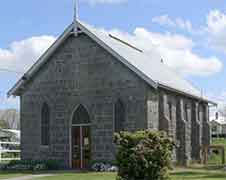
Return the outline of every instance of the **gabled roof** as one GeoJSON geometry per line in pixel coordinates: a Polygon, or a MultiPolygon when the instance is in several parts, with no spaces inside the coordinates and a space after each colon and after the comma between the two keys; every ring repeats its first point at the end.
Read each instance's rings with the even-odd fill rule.
{"type": "MultiPolygon", "coordinates": [[[[178,75],[168,67],[161,62],[161,58],[155,54],[147,54],[141,50],[111,35],[97,29],[91,26],[86,24],[79,21],[78,26],[81,31],[87,35],[110,53],[129,68],[150,85],[155,88],[161,87],[184,94],[191,97],[203,100],[209,102],[206,98],[203,98],[201,91],[192,86],[189,82],[185,80],[178,75]]],[[[67,28],[64,32],[56,41],[40,58],[28,71],[13,87],[8,93],[8,96],[15,95],[13,96],[19,95],[19,91],[28,80],[33,77],[42,65],[48,60],[50,56],[64,41],[68,36],[70,36],[73,30],[73,24],[67,28]]]]}
{"type": "Polygon", "coordinates": [[[224,117],[224,116],[220,114],[216,120],[216,117],[214,116],[210,117],[210,121],[213,122],[214,122],[221,125],[226,125],[226,117],[224,117]]]}

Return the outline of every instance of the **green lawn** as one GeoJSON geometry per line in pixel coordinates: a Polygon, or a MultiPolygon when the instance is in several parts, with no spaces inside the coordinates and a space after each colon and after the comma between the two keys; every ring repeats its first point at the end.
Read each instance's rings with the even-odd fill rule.
{"type": "MultiPolygon", "coordinates": [[[[220,154],[216,155],[218,154],[213,154],[209,157],[208,164],[212,164],[219,165],[221,164],[221,156],[220,154]]],[[[212,141],[212,145],[220,145],[225,147],[225,152],[226,150],[226,139],[222,138],[213,138],[212,141]]],[[[225,154],[225,159],[226,157],[226,152],[225,154]]]]}
{"type": "MultiPolygon", "coordinates": [[[[184,169],[178,169],[178,170],[171,172],[171,180],[225,180],[226,178],[226,172],[221,171],[205,170],[184,169]]],[[[37,180],[115,180],[116,174],[114,173],[63,173],[55,176],[42,178],[36,179],[37,180]]]]}
{"type": "Polygon", "coordinates": [[[4,172],[0,172],[0,179],[12,178],[16,177],[25,176],[29,174],[27,173],[18,173],[6,172],[2,171],[4,172]]]}
{"type": "Polygon", "coordinates": [[[56,176],[47,177],[36,179],[34,180],[115,180],[116,174],[114,173],[63,173],[61,174],[60,174],[56,176]]]}
{"type": "MultiPolygon", "coordinates": [[[[178,169],[174,171],[170,174],[171,179],[169,180],[225,180],[226,178],[226,171],[218,170],[213,170],[193,169],[178,169]]],[[[53,176],[49,177],[40,178],[36,178],[33,180],[115,180],[116,174],[114,173],[82,173],[62,172],[57,172],[57,174],[53,176]]],[[[29,173],[18,173],[0,172],[0,179],[2,179],[14,177],[18,177],[22,176],[29,175],[29,173]]]]}
{"type": "Polygon", "coordinates": [[[179,169],[181,170],[176,170],[176,171],[171,173],[171,180],[221,180],[226,179],[226,172],[222,171],[204,170],[185,169],[179,169]]]}

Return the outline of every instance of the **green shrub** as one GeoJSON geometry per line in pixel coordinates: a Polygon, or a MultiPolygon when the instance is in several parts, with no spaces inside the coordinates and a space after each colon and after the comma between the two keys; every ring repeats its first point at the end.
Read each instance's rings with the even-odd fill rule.
{"type": "Polygon", "coordinates": [[[132,133],[126,132],[122,132],[115,134],[114,139],[117,146],[117,155],[116,159],[119,170],[117,179],[120,180],[163,180],[168,178],[168,171],[171,166],[171,161],[172,151],[175,146],[174,142],[169,138],[167,137],[165,133],[161,132],[143,131],[137,131],[139,132],[132,133]]]}
{"type": "Polygon", "coordinates": [[[46,166],[48,170],[58,170],[62,168],[62,163],[60,161],[54,160],[48,160],[44,161],[44,163],[46,166]]]}

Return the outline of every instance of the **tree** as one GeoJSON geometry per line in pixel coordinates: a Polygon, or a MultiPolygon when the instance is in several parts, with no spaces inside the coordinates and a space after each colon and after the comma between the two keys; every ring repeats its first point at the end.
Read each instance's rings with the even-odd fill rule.
{"type": "Polygon", "coordinates": [[[9,125],[7,122],[8,121],[2,120],[0,120],[0,129],[9,129],[10,126],[9,125]]]}
{"type": "Polygon", "coordinates": [[[174,142],[166,136],[166,133],[160,132],[153,132],[148,130],[146,131],[140,131],[133,133],[126,132],[122,132],[115,134],[114,139],[117,146],[117,154],[116,158],[117,164],[119,168],[118,177],[119,180],[164,180],[168,178],[168,169],[170,168],[171,164],[172,151],[175,146],[174,142]]]}
{"type": "MultiPolygon", "coordinates": [[[[6,122],[7,124],[7,126],[5,126],[9,129],[19,129],[20,127],[20,119],[19,112],[15,109],[8,109],[4,110],[0,110],[0,120],[2,120],[6,122]]],[[[3,121],[2,123],[4,123],[3,121]]]]}

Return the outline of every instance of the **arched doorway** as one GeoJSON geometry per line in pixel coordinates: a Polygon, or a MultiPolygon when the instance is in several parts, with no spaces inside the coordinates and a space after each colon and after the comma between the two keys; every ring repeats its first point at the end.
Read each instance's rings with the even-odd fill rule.
{"type": "Polygon", "coordinates": [[[71,148],[72,158],[72,168],[75,169],[84,169],[88,168],[90,160],[91,160],[91,131],[90,129],[91,123],[89,115],[86,109],[81,105],[79,105],[75,112],[73,114],[72,119],[71,138],[72,144],[71,148]]]}

